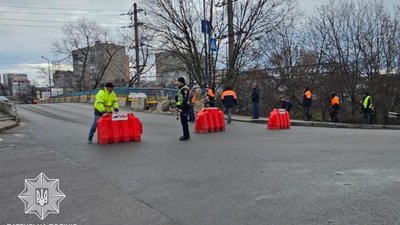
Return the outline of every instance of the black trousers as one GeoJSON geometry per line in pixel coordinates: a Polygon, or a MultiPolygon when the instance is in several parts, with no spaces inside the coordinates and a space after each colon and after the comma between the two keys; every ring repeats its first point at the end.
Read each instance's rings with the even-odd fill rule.
{"type": "Polygon", "coordinates": [[[372,117],[371,119],[372,110],[368,108],[367,109],[363,109],[363,113],[365,122],[367,124],[372,124],[372,117]]]}
{"type": "Polygon", "coordinates": [[[182,110],[184,111],[180,112],[180,120],[182,125],[183,131],[183,137],[188,138],[190,138],[190,136],[188,122],[188,110],[182,110]]]}
{"type": "Polygon", "coordinates": [[[331,122],[337,123],[338,121],[338,112],[336,111],[331,111],[331,122]]]}

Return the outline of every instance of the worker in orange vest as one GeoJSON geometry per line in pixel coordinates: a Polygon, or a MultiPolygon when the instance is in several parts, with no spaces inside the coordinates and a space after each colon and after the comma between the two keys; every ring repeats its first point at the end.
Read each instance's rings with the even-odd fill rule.
{"type": "Polygon", "coordinates": [[[227,123],[231,123],[231,117],[233,110],[234,106],[237,106],[237,96],[235,92],[233,90],[231,85],[227,85],[227,86],[221,96],[221,99],[223,104],[225,108],[225,111],[227,115],[227,123]]]}
{"type": "Polygon", "coordinates": [[[335,93],[331,93],[331,121],[335,123],[338,122],[338,114],[340,102],[339,103],[339,98],[335,93]]]}
{"type": "Polygon", "coordinates": [[[309,87],[306,87],[304,93],[303,99],[304,113],[304,117],[307,121],[308,120],[312,118],[311,114],[311,110],[310,110],[312,102],[312,95],[311,91],[309,87]]]}

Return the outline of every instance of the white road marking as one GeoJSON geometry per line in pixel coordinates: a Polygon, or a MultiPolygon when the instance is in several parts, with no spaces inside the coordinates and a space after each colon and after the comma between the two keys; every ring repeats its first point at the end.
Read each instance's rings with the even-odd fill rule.
{"type": "Polygon", "coordinates": [[[15,134],[13,135],[19,138],[23,138],[26,137],[26,134],[15,134]]]}

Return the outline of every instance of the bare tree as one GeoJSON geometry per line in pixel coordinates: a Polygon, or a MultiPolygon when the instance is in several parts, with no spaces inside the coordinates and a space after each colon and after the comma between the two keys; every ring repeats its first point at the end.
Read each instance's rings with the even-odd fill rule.
{"type": "Polygon", "coordinates": [[[57,55],[61,55],[67,58],[67,59],[71,59],[73,50],[78,50],[83,57],[75,57],[82,65],[83,70],[77,75],[80,77],[78,83],[80,91],[84,88],[83,83],[85,76],[87,72],[87,67],[89,59],[89,51],[90,47],[94,46],[96,41],[99,41],[102,35],[104,36],[104,29],[95,22],[84,17],[77,20],[66,23],[63,28],[64,37],[51,43],[51,48],[53,52],[57,55]]]}
{"type": "MultiPolygon", "coordinates": [[[[180,62],[179,69],[184,71],[195,81],[202,87],[207,83],[209,84],[213,83],[211,77],[206,77],[204,66],[205,56],[204,41],[200,29],[200,21],[203,17],[203,12],[201,4],[197,1],[191,0],[150,0],[147,4],[154,20],[152,27],[158,34],[160,45],[159,49],[163,51],[168,52],[178,57],[180,62]]],[[[225,73],[220,75],[219,83],[229,83],[234,84],[241,71],[248,69],[253,55],[251,50],[258,37],[263,35],[271,29],[277,26],[284,20],[288,12],[292,10],[292,0],[245,0],[235,2],[234,13],[235,41],[233,58],[231,64],[234,69],[233,73],[225,73]]],[[[226,28],[225,10],[216,10],[213,18],[217,18],[214,24],[213,34],[220,39],[227,37],[226,28]]],[[[211,64],[215,67],[224,66],[217,61],[219,55],[223,52],[218,50],[211,64]]],[[[208,7],[205,11],[211,10],[208,7]]]]}
{"type": "Polygon", "coordinates": [[[125,53],[124,48],[125,50],[125,47],[112,44],[104,44],[100,46],[103,54],[100,56],[95,57],[95,61],[94,62],[90,62],[90,64],[97,68],[97,71],[90,71],[92,78],[93,83],[92,89],[96,89],[103,79],[106,72],[110,67],[110,66],[114,66],[123,76],[126,76],[126,71],[123,70],[120,65],[116,64],[113,60],[116,56],[118,53],[123,54],[125,53]]]}

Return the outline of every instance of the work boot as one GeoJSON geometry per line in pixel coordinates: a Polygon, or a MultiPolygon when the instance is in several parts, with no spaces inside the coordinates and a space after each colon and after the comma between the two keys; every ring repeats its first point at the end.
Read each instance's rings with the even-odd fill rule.
{"type": "Polygon", "coordinates": [[[181,136],[179,139],[181,141],[185,141],[191,139],[188,137],[181,136]]]}

